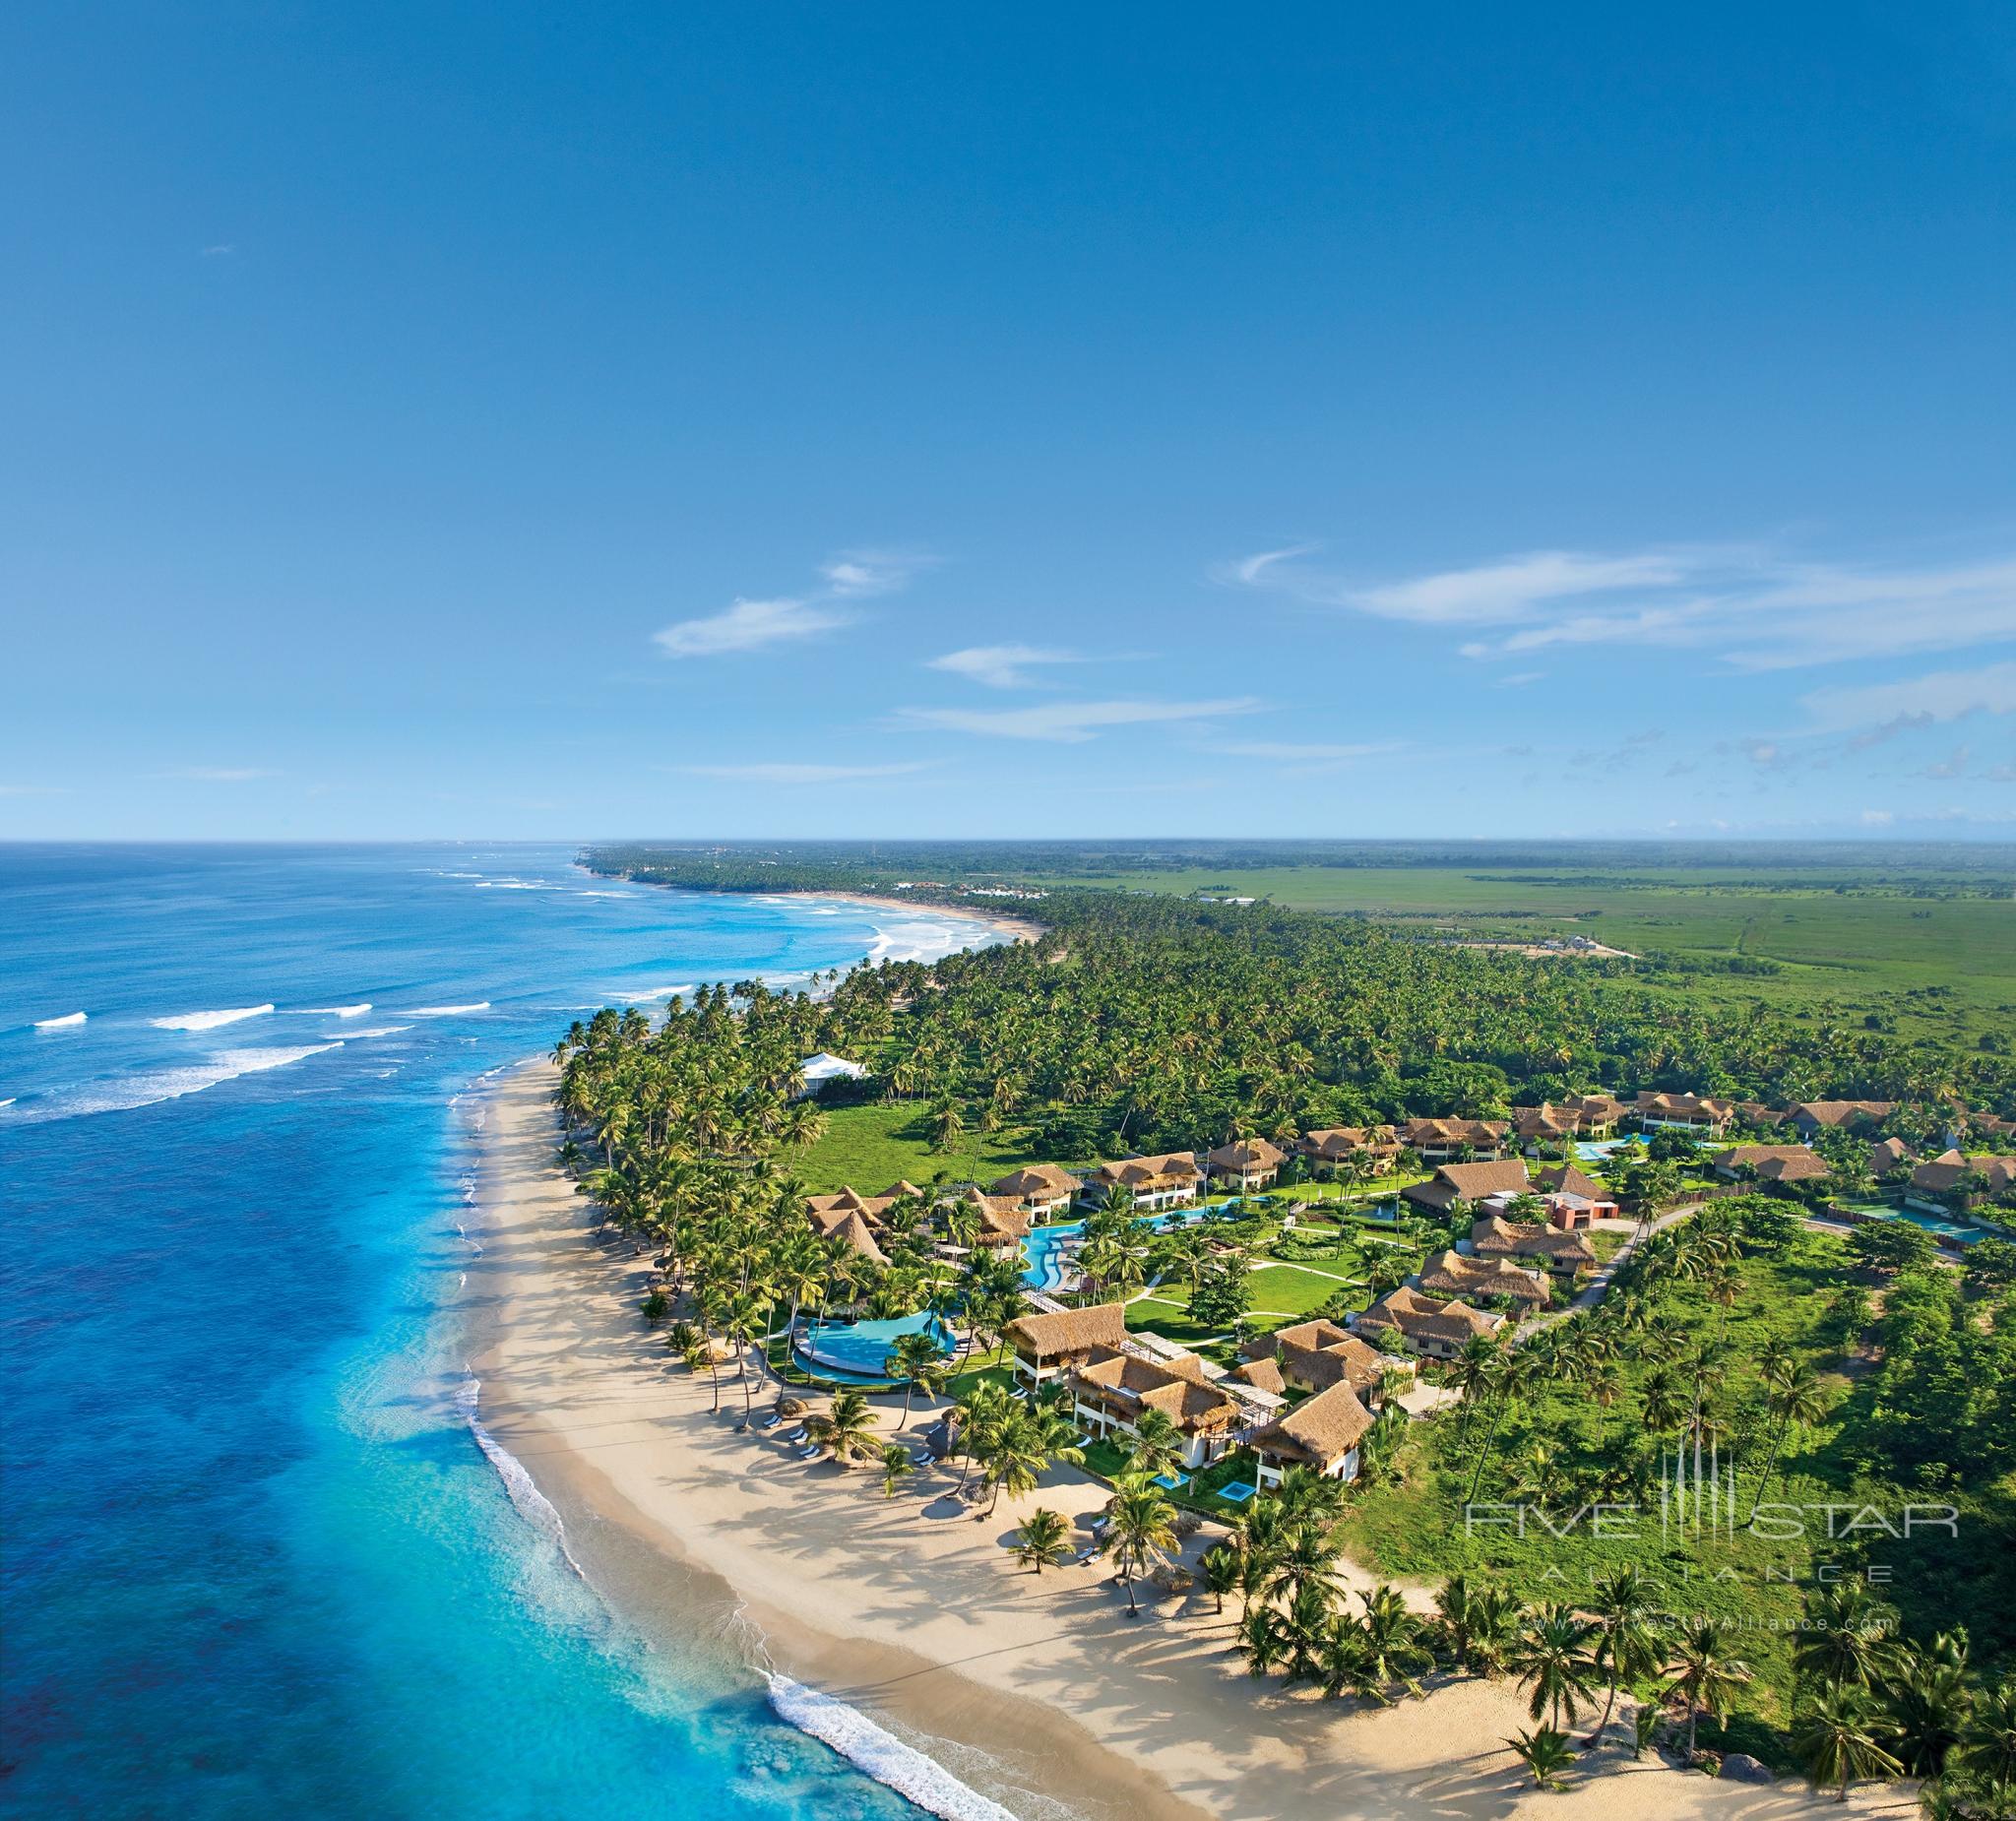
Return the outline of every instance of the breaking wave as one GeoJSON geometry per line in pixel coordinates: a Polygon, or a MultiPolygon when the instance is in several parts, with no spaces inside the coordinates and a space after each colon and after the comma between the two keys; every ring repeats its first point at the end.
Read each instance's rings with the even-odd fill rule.
{"type": "Polygon", "coordinates": [[[770,1706],[786,1722],[824,1743],[875,1781],[899,1793],[918,1808],[945,1821],[1017,1821],[1011,1811],[966,1785],[930,1757],[902,1741],[855,1708],[780,1673],[768,1673],[770,1706]]]}
{"type": "Polygon", "coordinates": [[[373,1009],[370,1001],[351,1005],[315,1008],[304,1008],[301,1015],[314,1016],[325,1016],[346,1019],[362,1016],[373,1009]]]}
{"type": "Polygon", "coordinates": [[[471,1375],[457,1389],[457,1405],[474,1440],[504,1485],[514,1507],[553,1544],[578,1576],[582,1571],[568,1549],[564,1524],[556,1507],[540,1492],[528,1470],[494,1438],[478,1417],[479,1381],[471,1375]]]}
{"type": "Polygon", "coordinates": [[[192,1032],[213,1030],[257,1017],[272,1015],[277,1010],[273,1003],[252,1007],[206,1011],[157,1018],[150,1021],[158,1029],[192,1032]]]}
{"type": "Polygon", "coordinates": [[[340,1040],[288,1047],[251,1048],[225,1051],[204,1063],[169,1069],[140,1072],[83,1084],[24,1109],[17,1117],[29,1124],[137,1108],[188,1096],[240,1077],[284,1067],[343,1045],[340,1040]]]}
{"type": "Polygon", "coordinates": [[[45,1030],[79,1026],[87,1022],[88,1014],[82,1010],[70,1014],[34,1021],[34,1029],[45,1030]]]}
{"type": "Polygon", "coordinates": [[[405,1015],[410,1017],[445,1017],[481,1012],[490,1009],[490,1002],[483,1001],[467,1004],[445,1006],[410,1008],[405,1015]]]}

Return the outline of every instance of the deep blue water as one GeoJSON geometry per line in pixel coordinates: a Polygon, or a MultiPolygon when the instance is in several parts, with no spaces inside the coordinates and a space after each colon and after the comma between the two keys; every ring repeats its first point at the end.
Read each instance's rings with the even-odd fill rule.
{"type": "Polygon", "coordinates": [[[22,1815],[567,1817],[886,1817],[915,1812],[770,1714],[757,1682],[712,1640],[647,1644],[601,1608],[547,1536],[516,1511],[455,1404],[460,1355],[450,1301],[470,1245],[460,1228],[469,1134],[454,1102],[490,1071],[541,1049],[587,1008],[702,979],[788,974],[850,962],[877,942],[869,911],[768,901],[691,898],[591,879],[552,848],[0,848],[0,1364],[4,1364],[3,1802],[22,1815]],[[269,1005],[276,1010],[228,1022],[193,1017],[269,1005]]]}

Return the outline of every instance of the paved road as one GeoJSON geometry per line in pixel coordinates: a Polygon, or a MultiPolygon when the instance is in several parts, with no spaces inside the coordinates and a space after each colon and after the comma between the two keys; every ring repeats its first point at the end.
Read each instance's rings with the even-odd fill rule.
{"type": "Polygon", "coordinates": [[[1515,1347],[1565,1319],[1595,1306],[1604,1297],[1615,1273],[1646,1236],[1666,1228],[1699,1212],[1705,1203],[1693,1203],[1660,1216],[1641,1233],[1637,1222],[1594,1222],[1596,1227],[1609,1231],[1628,1226],[1630,1235],[1612,1258],[1595,1272],[1579,1293],[1569,1303],[1548,1312],[1528,1318],[1515,1329],[1510,1345],[1515,1347]]]}

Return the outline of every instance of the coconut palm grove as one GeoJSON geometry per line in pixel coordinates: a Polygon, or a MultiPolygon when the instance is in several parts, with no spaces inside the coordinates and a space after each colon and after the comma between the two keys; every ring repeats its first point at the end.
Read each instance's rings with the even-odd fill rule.
{"type": "MultiPolygon", "coordinates": [[[[1644,878],[1582,864],[1582,890],[1615,914],[1538,922],[1472,903],[1425,915],[1322,904],[1354,887],[1352,856],[1217,848],[1202,854],[686,847],[595,849],[595,870],[674,890],[852,893],[1018,918],[1017,938],[924,963],[864,964],[783,987],[751,978],[581,1019],[556,1043],[563,1156],[599,1229],[652,1266],[638,1315],[727,1419],[862,1473],[868,1497],[933,1483],[982,1514],[1024,1500],[1004,1571],[1043,1579],[1095,1565],[1133,1624],[1201,1620],[1253,1675],[1318,1700],[1382,1708],[1472,1677],[1515,1686],[1531,1725],[1502,1741],[1541,1790],[1570,1787],[1607,1750],[1737,1778],[1795,1773],[1838,1795],[1895,1782],[1940,1816],[2016,1811],[2016,1022],[1895,935],[2008,901],[2009,879],[1964,863],[1931,890],[1837,860],[1644,878]],[[1866,923],[1828,969],[1755,931],[1787,907],[1866,923]],[[1678,915],[1664,946],[1609,934],[1651,890],[1746,932],[1724,944],[1678,915]],[[1041,1501],[1060,1474],[1110,1490],[1089,1533],[1041,1501]]],[[[1506,901],[1570,869],[1518,854],[1506,901]]]]}

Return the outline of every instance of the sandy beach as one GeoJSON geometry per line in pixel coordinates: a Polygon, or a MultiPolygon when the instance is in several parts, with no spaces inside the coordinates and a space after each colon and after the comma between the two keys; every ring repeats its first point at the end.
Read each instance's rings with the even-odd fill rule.
{"type": "MultiPolygon", "coordinates": [[[[1511,1686],[1462,1680],[1388,1710],[1360,1711],[1248,1676],[1228,1648],[1235,1601],[1222,1618],[1202,1592],[1127,1616],[1125,1597],[1099,1566],[1030,1573],[1001,1546],[1024,1513],[1040,1503],[1080,1519],[1104,1503],[1105,1488],[1067,1468],[982,1522],[943,1494],[957,1476],[929,1469],[886,1501],[877,1475],[801,1461],[783,1440],[739,1429],[743,1387],[724,1376],[718,1415],[709,1382],[672,1362],[637,1315],[643,1263],[595,1238],[587,1206],[549,1161],[557,1138],[550,1064],[533,1061],[498,1081],[479,1138],[478,1204],[485,1249],[468,1284],[483,1421],[560,1510],[590,1577],[621,1610],[661,1607],[660,1621],[715,1630],[766,1664],[866,1711],[1020,1816],[1311,1821],[1339,1817],[1568,1815],[1594,1821],[1778,1821],[1821,1812],[1799,1783],[1747,1787],[1675,1771],[1615,1746],[1582,1764],[1567,1794],[1534,1794],[1501,1738],[1530,1723],[1511,1686]]],[[[1907,1813],[1915,1804],[1896,1790],[1855,1804],[1865,1812],[1907,1813]]],[[[771,1388],[753,1385],[759,1413],[771,1388]]]]}
{"type": "Polygon", "coordinates": [[[915,920],[927,920],[934,914],[982,924],[1000,941],[1011,943],[1033,942],[1043,934],[1042,924],[1032,916],[987,909],[965,903],[950,905],[930,900],[850,892],[801,894],[809,901],[866,907],[874,910],[899,911],[915,920]]]}

